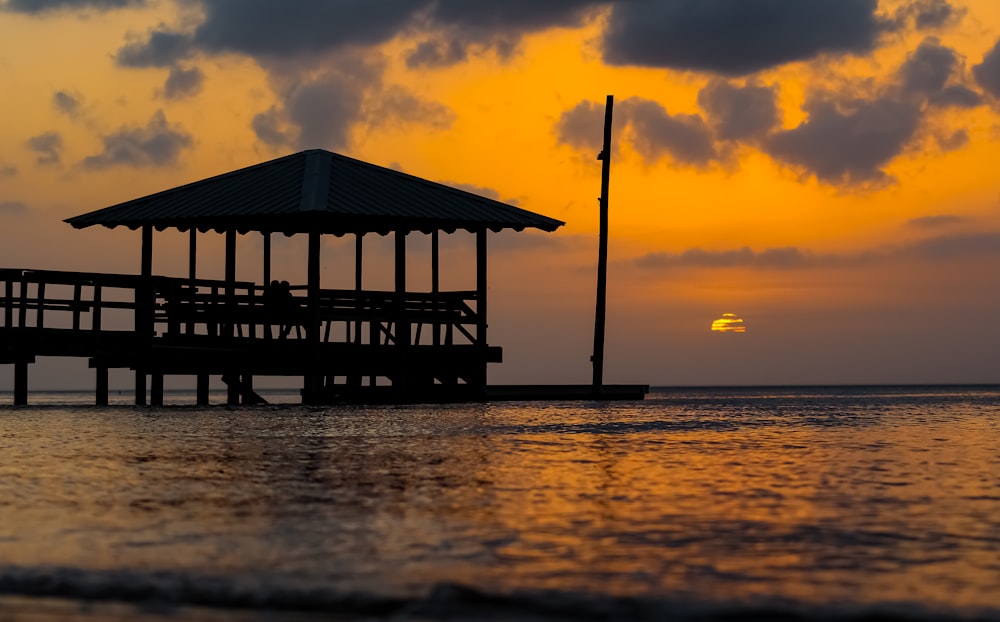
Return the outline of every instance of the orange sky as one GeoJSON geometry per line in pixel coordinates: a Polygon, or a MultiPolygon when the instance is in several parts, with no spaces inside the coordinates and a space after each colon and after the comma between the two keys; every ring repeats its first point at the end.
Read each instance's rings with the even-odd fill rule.
{"type": "MultiPolygon", "coordinates": [[[[999,330],[992,324],[1000,309],[1000,188],[991,169],[1000,158],[1000,56],[988,62],[1000,35],[1000,4],[994,0],[831,0],[742,3],[746,14],[734,16],[731,3],[678,0],[636,4],[582,0],[546,3],[409,0],[301,2],[282,12],[272,0],[0,0],[0,261],[4,266],[136,272],[139,235],[125,231],[72,230],[62,218],[306,148],[320,147],[485,193],[567,222],[556,234],[500,234],[491,247],[491,341],[505,348],[505,364],[491,368],[490,382],[588,382],[592,334],[601,123],[605,94],[616,95],[616,146],[612,176],[607,381],[672,385],[1000,382],[999,330]],[[725,312],[744,318],[746,333],[713,334],[708,328],[725,312]],[[782,31],[776,11],[787,11],[795,33],[782,31]]],[[[158,238],[155,270],[171,275],[185,272],[184,237],[166,232],[158,238]]],[[[456,235],[444,282],[466,279],[471,236],[456,235]]],[[[324,256],[324,285],[337,285],[346,241],[329,240],[324,256]]],[[[259,239],[240,238],[241,276],[259,277],[259,239]]],[[[283,254],[289,274],[299,274],[300,242],[291,240],[283,254]]],[[[221,257],[221,242],[205,241],[205,258],[221,257]]],[[[208,258],[204,277],[222,273],[208,258]]]]}

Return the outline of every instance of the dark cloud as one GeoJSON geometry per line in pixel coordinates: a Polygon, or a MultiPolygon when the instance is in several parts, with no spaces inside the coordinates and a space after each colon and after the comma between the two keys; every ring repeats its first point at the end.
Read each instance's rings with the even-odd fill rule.
{"type": "Polygon", "coordinates": [[[742,268],[762,270],[796,270],[826,268],[856,268],[886,263],[902,259],[932,262],[945,262],[973,258],[1000,258],[1000,232],[982,232],[939,236],[892,248],[858,252],[853,254],[827,254],[815,253],[795,247],[783,247],[756,251],[748,247],[726,250],[706,250],[695,248],[678,253],[660,252],[650,253],[636,258],[631,262],[639,268],[654,270],[691,268],[710,269],[729,269],[742,268]]]}
{"type": "Polygon", "coordinates": [[[941,91],[930,96],[928,100],[931,105],[938,107],[973,108],[977,107],[983,103],[983,97],[977,92],[965,86],[956,84],[946,87],[941,91]]]}
{"type": "Polygon", "coordinates": [[[53,104],[58,111],[74,119],[80,113],[82,105],[81,97],[63,90],[55,92],[52,99],[53,104]]]}
{"type": "Polygon", "coordinates": [[[33,14],[61,10],[110,10],[136,6],[142,6],[146,4],[146,0],[7,0],[0,8],[7,11],[33,14]]]}
{"type": "Polygon", "coordinates": [[[369,124],[378,126],[417,123],[437,129],[445,129],[450,128],[456,116],[453,110],[437,102],[429,101],[418,97],[398,86],[391,86],[382,90],[368,108],[369,124]]]}
{"type": "Polygon", "coordinates": [[[192,137],[180,128],[171,127],[162,111],[157,111],[145,127],[124,127],[103,138],[104,148],[101,153],[83,159],[83,166],[92,169],[103,169],[119,165],[138,167],[143,166],[166,166],[176,162],[182,150],[193,145],[192,137]]]}
{"type": "Polygon", "coordinates": [[[555,127],[558,142],[567,145],[584,152],[591,152],[596,156],[603,147],[603,132],[605,112],[605,105],[600,103],[588,101],[582,101],[573,108],[563,112],[555,127]]]}
{"type": "Polygon", "coordinates": [[[699,115],[671,115],[658,103],[637,98],[632,98],[622,102],[621,108],[631,126],[631,136],[633,148],[648,162],[655,162],[665,155],[669,155],[675,162],[697,166],[706,166],[719,158],[710,128],[699,115]]]}
{"type": "Polygon", "coordinates": [[[695,248],[676,254],[662,252],[647,254],[636,259],[635,264],[642,268],[745,268],[786,270],[839,265],[845,261],[834,255],[818,255],[807,252],[795,247],[785,247],[755,251],[746,246],[739,249],[712,251],[695,248]]]}
{"type": "Polygon", "coordinates": [[[428,4],[428,0],[301,0],[291,2],[276,2],[272,0],[203,0],[204,20],[195,30],[194,41],[199,48],[211,51],[239,52],[254,57],[284,58],[324,53],[345,46],[365,46],[383,43],[399,33],[416,12],[428,4]]]}
{"type": "Polygon", "coordinates": [[[964,129],[960,129],[953,132],[949,135],[940,135],[936,137],[939,147],[944,151],[954,151],[960,149],[968,144],[969,140],[968,132],[964,129]]]}
{"type": "Polygon", "coordinates": [[[902,249],[899,254],[908,257],[912,257],[929,261],[945,261],[975,257],[1000,257],[1000,233],[992,232],[980,232],[942,236],[920,241],[902,249]]]}
{"type": "Polygon", "coordinates": [[[287,131],[283,127],[282,114],[277,108],[273,107],[266,111],[255,115],[252,121],[252,127],[258,139],[262,142],[273,147],[291,146],[294,142],[287,131]]]}
{"type": "Polygon", "coordinates": [[[295,144],[300,148],[324,147],[336,150],[345,148],[349,143],[349,132],[352,122],[360,116],[363,99],[364,84],[359,85],[356,77],[349,74],[331,72],[295,86],[284,101],[288,119],[300,130],[295,144]]]}
{"type": "Polygon", "coordinates": [[[456,39],[448,40],[428,39],[421,42],[406,55],[407,66],[411,68],[428,67],[441,67],[453,65],[465,61],[468,57],[468,45],[456,39]]]}
{"type": "Polygon", "coordinates": [[[959,58],[953,49],[941,45],[934,36],[923,40],[915,51],[910,54],[899,70],[904,92],[930,95],[941,92],[954,71],[959,64],[959,58]]]}
{"type": "Polygon", "coordinates": [[[947,214],[916,218],[909,220],[907,224],[914,227],[925,229],[935,229],[967,223],[967,219],[961,216],[947,214]]]}
{"type": "Polygon", "coordinates": [[[809,59],[825,53],[867,53],[873,50],[884,25],[877,14],[878,0],[666,0],[658,2],[617,2],[612,6],[603,40],[604,59],[609,63],[712,72],[730,76],[745,75],[791,62],[809,59]]]}
{"type": "Polygon", "coordinates": [[[749,84],[741,87],[724,80],[715,79],[699,92],[698,99],[699,106],[707,113],[709,123],[720,140],[748,140],[764,136],[780,122],[777,104],[777,88],[749,84]]]}
{"type": "Polygon", "coordinates": [[[168,67],[193,54],[191,36],[187,34],[162,30],[155,30],[148,33],[145,39],[134,38],[118,50],[115,56],[115,61],[119,66],[135,68],[162,67],[168,67]]]}
{"type": "Polygon", "coordinates": [[[26,144],[30,149],[38,154],[37,163],[43,165],[58,165],[61,161],[61,153],[63,145],[61,134],[51,131],[29,138],[26,144]]]}
{"type": "Polygon", "coordinates": [[[185,69],[181,67],[173,67],[170,72],[164,84],[163,95],[166,99],[180,99],[198,94],[201,90],[204,79],[204,75],[201,70],[197,68],[185,69]]]}
{"type": "Polygon", "coordinates": [[[407,55],[406,62],[411,68],[445,66],[464,61],[474,51],[493,50],[500,58],[508,58],[514,53],[522,36],[527,33],[548,28],[578,26],[595,7],[606,3],[599,0],[507,0],[503,2],[471,2],[467,0],[438,0],[429,4],[429,9],[420,15],[423,28],[435,34],[422,42],[407,55]]]}
{"type": "Polygon", "coordinates": [[[0,201],[0,214],[19,214],[24,212],[28,209],[25,203],[18,201],[0,201]]]}
{"type": "Polygon", "coordinates": [[[1000,98],[1000,40],[998,40],[994,47],[984,55],[983,61],[972,69],[975,79],[980,86],[990,94],[996,98],[1000,98]]]}
{"type": "Polygon", "coordinates": [[[7,164],[0,162],[0,178],[10,177],[14,177],[18,174],[18,170],[15,166],[7,164]]]}
{"type": "Polygon", "coordinates": [[[897,100],[887,95],[873,99],[842,102],[815,96],[803,107],[809,117],[796,128],[778,132],[767,139],[765,149],[771,156],[817,177],[820,181],[836,184],[849,184],[886,181],[887,176],[882,167],[902,152],[913,137],[921,120],[921,108],[918,102],[897,100]]]}
{"type": "Polygon", "coordinates": [[[961,20],[967,12],[967,8],[954,6],[947,0],[914,0],[899,9],[896,16],[896,21],[900,27],[904,27],[907,23],[912,22],[914,28],[921,30],[934,29],[954,24],[961,20]]]}

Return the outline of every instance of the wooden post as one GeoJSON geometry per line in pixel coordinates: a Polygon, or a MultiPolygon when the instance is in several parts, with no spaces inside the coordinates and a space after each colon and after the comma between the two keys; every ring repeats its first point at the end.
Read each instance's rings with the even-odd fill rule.
{"type": "Polygon", "coordinates": [[[158,371],[151,374],[150,400],[151,406],[162,406],[164,402],[164,374],[158,371]]]}
{"type": "Polygon", "coordinates": [[[105,365],[98,364],[95,368],[96,375],[95,390],[95,404],[99,406],[106,406],[109,402],[109,368],[105,365]]]}
{"type": "Polygon", "coordinates": [[[28,368],[29,362],[25,359],[20,359],[15,362],[14,395],[14,405],[21,406],[28,404],[28,368]]]}
{"type": "Polygon", "coordinates": [[[604,352],[606,313],[608,241],[608,204],[610,169],[612,150],[612,142],[613,95],[608,95],[606,103],[603,148],[599,157],[602,161],[602,185],[600,201],[600,221],[597,293],[595,320],[594,348],[592,357],[593,371],[593,390],[595,397],[601,396],[603,383],[604,352]]]}
{"type": "Polygon", "coordinates": [[[147,382],[146,373],[145,369],[140,368],[135,370],[135,405],[140,406],[145,406],[147,403],[147,394],[146,396],[147,382]]]}
{"type": "Polygon", "coordinates": [[[487,382],[487,368],[486,355],[488,346],[487,335],[487,288],[488,284],[487,245],[487,228],[477,230],[476,238],[477,296],[477,342],[480,352],[479,356],[476,381],[477,389],[485,391],[487,382]]]}
{"type": "Polygon", "coordinates": [[[393,381],[393,387],[405,392],[407,383],[407,350],[410,344],[410,325],[405,313],[406,283],[406,232],[398,229],[395,233],[395,300],[396,329],[395,334],[397,350],[397,364],[393,381]]]}
{"type": "Polygon", "coordinates": [[[271,232],[263,232],[263,275],[262,273],[264,287],[270,286],[271,278],[271,232]]]}
{"type": "Polygon", "coordinates": [[[233,229],[225,231],[225,268],[226,306],[230,320],[227,324],[227,328],[225,332],[225,336],[233,338],[236,334],[235,328],[236,304],[235,293],[236,269],[236,238],[237,232],[233,229]]]}
{"type": "MultiPolygon", "coordinates": [[[[189,232],[189,298],[188,303],[190,307],[189,317],[194,318],[196,311],[197,288],[196,284],[197,274],[197,228],[192,226],[189,232]]],[[[185,333],[190,334],[195,334],[195,321],[192,319],[185,324],[185,333]]]]}
{"type": "MultiPolygon", "coordinates": [[[[440,315],[439,300],[440,284],[439,277],[440,265],[439,242],[439,232],[436,228],[431,235],[431,283],[432,299],[435,312],[435,318],[440,315]]],[[[437,320],[432,323],[432,343],[435,347],[440,345],[440,333],[441,325],[437,320]]]]}
{"type": "Polygon", "coordinates": [[[209,405],[209,378],[208,374],[197,374],[196,401],[197,405],[209,405]]]}
{"type": "Polygon", "coordinates": [[[154,328],[154,294],[152,284],[152,236],[153,230],[152,225],[142,225],[141,262],[141,271],[142,283],[137,294],[141,299],[136,305],[137,309],[136,328],[144,342],[139,355],[142,359],[137,362],[135,370],[135,404],[144,407],[147,403],[146,389],[148,356],[150,356],[150,344],[148,340],[152,339],[154,328]]]}
{"type": "MultiPolygon", "coordinates": [[[[306,334],[313,366],[318,363],[320,339],[319,300],[321,285],[321,233],[311,231],[308,235],[307,285],[308,301],[308,320],[306,328],[306,334]]],[[[305,399],[314,402],[322,384],[322,376],[317,373],[308,373],[304,379],[305,399]]],[[[314,368],[309,372],[315,372],[314,368]]]]}

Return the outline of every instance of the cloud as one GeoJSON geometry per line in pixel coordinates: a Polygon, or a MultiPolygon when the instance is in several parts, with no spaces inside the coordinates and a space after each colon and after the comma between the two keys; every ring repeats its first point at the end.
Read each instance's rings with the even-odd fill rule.
{"type": "Polygon", "coordinates": [[[941,215],[929,216],[916,218],[909,220],[907,224],[914,227],[925,229],[934,229],[948,227],[966,223],[967,219],[961,216],[946,214],[941,215]]]}
{"type": "Polygon", "coordinates": [[[123,127],[117,131],[103,138],[104,148],[101,153],[86,157],[83,161],[83,166],[90,169],[100,170],[119,165],[134,166],[166,166],[176,162],[182,150],[193,145],[192,137],[180,128],[171,127],[162,111],[158,110],[152,117],[146,127],[123,127]]]}
{"type": "Polygon", "coordinates": [[[63,90],[55,92],[52,99],[53,104],[58,111],[71,118],[75,118],[80,113],[82,105],[82,98],[63,90]]]}
{"type": "Polygon", "coordinates": [[[0,162],[0,178],[5,178],[14,177],[18,175],[18,170],[15,166],[0,162]]]}
{"type": "Polygon", "coordinates": [[[163,92],[163,96],[168,99],[180,99],[198,94],[201,90],[204,79],[204,73],[198,68],[185,69],[181,67],[173,67],[170,72],[165,82],[163,92]]]}
{"type": "Polygon", "coordinates": [[[340,0],[334,3],[327,0],[297,0],[293,2],[276,2],[272,0],[203,0],[204,21],[194,31],[194,42],[200,49],[216,52],[235,52],[254,57],[286,58],[321,54],[347,46],[372,46],[388,41],[397,34],[417,11],[428,4],[427,0],[340,0]]]}
{"type": "Polygon", "coordinates": [[[873,50],[885,25],[877,14],[877,0],[711,0],[667,0],[659,2],[617,2],[612,6],[603,40],[605,62],[618,65],[631,65],[711,72],[728,76],[742,76],[791,62],[811,59],[822,54],[865,54],[873,50]]]}
{"type": "Polygon", "coordinates": [[[974,66],[972,70],[975,80],[983,89],[996,98],[1000,98],[1000,40],[998,40],[994,47],[985,54],[982,63],[974,66]]]}
{"type": "Polygon", "coordinates": [[[708,121],[714,131],[717,138],[723,140],[750,140],[764,136],[772,130],[780,121],[777,103],[777,88],[748,84],[741,87],[720,79],[714,79],[698,93],[698,104],[708,115],[708,121]]]}
{"type": "Polygon", "coordinates": [[[777,132],[766,140],[765,149],[771,156],[816,177],[819,181],[835,184],[884,183],[889,179],[883,168],[887,163],[900,154],[914,136],[922,117],[920,102],[896,99],[886,95],[869,100],[855,100],[842,102],[816,95],[803,106],[809,117],[795,128],[777,132]]]}
{"type": "Polygon", "coordinates": [[[0,201],[0,214],[17,214],[24,213],[28,209],[25,203],[18,201],[0,201]]]}
{"type": "Polygon", "coordinates": [[[455,119],[455,112],[450,108],[439,103],[420,98],[398,86],[389,86],[378,93],[375,103],[368,108],[368,114],[369,122],[373,125],[383,125],[417,123],[437,129],[445,129],[450,128],[455,119]]]}
{"type": "Polygon", "coordinates": [[[959,129],[948,135],[936,135],[935,138],[940,148],[946,152],[958,150],[965,146],[969,143],[969,136],[967,130],[963,129],[959,129]]]}
{"type": "Polygon", "coordinates": [[[424,29],[434,33],[431,37],[421,42],[407,54],[406,61],[410,68],[446,66],[465,61],[473,51],[494,50],[500,58],[508,58],[513,54],[524,34],[555,27],[579,26],[595,8],[606,3],[599,0],[507,0],[503,2],[477,2],[466,0],[438,0],[429,4],[429,9],[420,14],[418,21],[424,29]]]}
{"type": "Polygon", "coordinates": [[[711,130],[700,115],[691,115],[683,114],[671,115],[657,102],[636,98],[631,98],[622,102],[622,108],[631,126],[632,131],[631,136],[633,148],[648,162],[654,162],[667,154],[677,163],[703,167],[721,158],[715,146],[711,130]]]}
{"type": "Polygon", "coordinates": [[[289,132],[284,126],[283,117],[282,113],[276,107],[272,107],[266,111],[255,115],[252,121],[252,127],[258,139],[262,142],[273,147],[281,147],[293,145],[294,141],[289,132]]]}
{"type": "MultiPolygon", "coordinates": [[[[967,259],[1000,258],[1000,232],[980,232],[938,236],[894,247],[847,254],[829,254],[815,253],[795,247],[772,248],[756,251],[747,247],[725,250],[706,250],[695,248],[678,253],[656,252],[643,255],[632,260],[633,265],[648,270],[681,269],[691,268],[700,269],[801,270],[823,268],[858,268],[900,260],[915,260],[936,263],[967,259]]],[[[942,217],[941,223],[935,223],[935,216],[927,219],[928,225],[918,224],[923,227],[939,227],[950,222],[950,218],[942,217]]],[[[915,219],[912,223],[925,219],[915,219]]]]}
{"type": "Polygon", "coordinates": [[[563,112],[555,126],[555,132],[559,143],[568,145],[580,151],[591,152],[596,156],[603,147],[603,133],[605,113],[605,104],[584,100],[571,109],[563,112]]]}
{"type": "Polygon", "coordinates": [[[38,154],[37,163],[41,165],[58,165],[61,161],[61,152],[63,145],[63,140],[60,134],[53,131],[51,131],[29,138],[26,144],[30,149],[38,154]]]}
{"type": "Polygon", "coordinates": [[[899,70],[904,92],[930,95],[941,92],[944,88],[946,83],[959,63],[959,59],[955,51],[940,44],[938,38],[930,37],[922,41],[915,52],[910,54],[899,70]]]}
{"type": "Polygon", "coordinates": [[[116,64],[123,67],[138,68],[161,67],[169,67],[178,61],[189,57],[193,53],[191,36],[187,34],[163,30],[154,30],[149,32],[145,38],[141,39],[133,36],[125,45],[118,50],[115,56],[116,64]]]}
{"type": "Polygon", "coordinates": [[[954,6],[947,0],[916,0],[898,9],[896,17],[897,23],[901,26],[908,22],[912,21],[913,27],[918,30],[937,29],[954,24],[961,20],[967,12],[967,8],[954,6]]]}
{"type": "Polygon", "coordinates": [[[0,8],[7,11],[20,13],[37,14],[52,11],[73,9],[78,10],[111,10],[132,7],[139,7],[146,4],[145,0],[8,0],[0,8]]]}

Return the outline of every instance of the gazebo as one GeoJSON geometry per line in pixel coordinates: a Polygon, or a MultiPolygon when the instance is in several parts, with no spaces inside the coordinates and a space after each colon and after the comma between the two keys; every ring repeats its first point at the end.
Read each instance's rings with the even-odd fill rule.
{"type": "Polygon", "coordinates": [[[502,360],[502,350],[487,343],[487,232],[533,228],[551,232],[565,223],[488,198],[324,150],[308,150],[66,219],[75,228],[123,226],[141,232],[141,267],[135,280],[134,335],[93,348],[90,365],[98,371],[98,402],[103,378],[106,401],[107,369],[125,367],[135,370],[137,403],[145,403],[148,378],[152,403],[162,403],[163,375],[192,375],[198,377],[198,402],[208,402],[208,376],[221,375],[229,387],[229,403],[252,401],[254,376],[302,377],[304,402],[357,401],[448,401],[477,398],[486,392],[486,364],[502,360]],[[461,230],[475,234],[476,289],[468,291],[440,291],[439,234],[461,230]],[[321,288],[321,239],[322,235],[355,236],[355,288],[336,290],[321,288]],[[276,234],[308,236],[307,283],[294,285],[271,282],[271,236],[276,234]],[[388,292],[364,289],[363,243],[366,233],[394,236],[394,289],[388,292]],[[153,270],[154,232],[172,228],[190,234],[188,278],[157,277],[153,270]],[[431,288],[425,292],[407,291],[407,235],[415,231],[431,235],[431,288]],[[225,236],[225,277],[222,282],[197,278],[197,235],[211,232],[225,236]],[[261,283],[236,281],[237,234],[263,235],[263,267],[261,283]]]}

